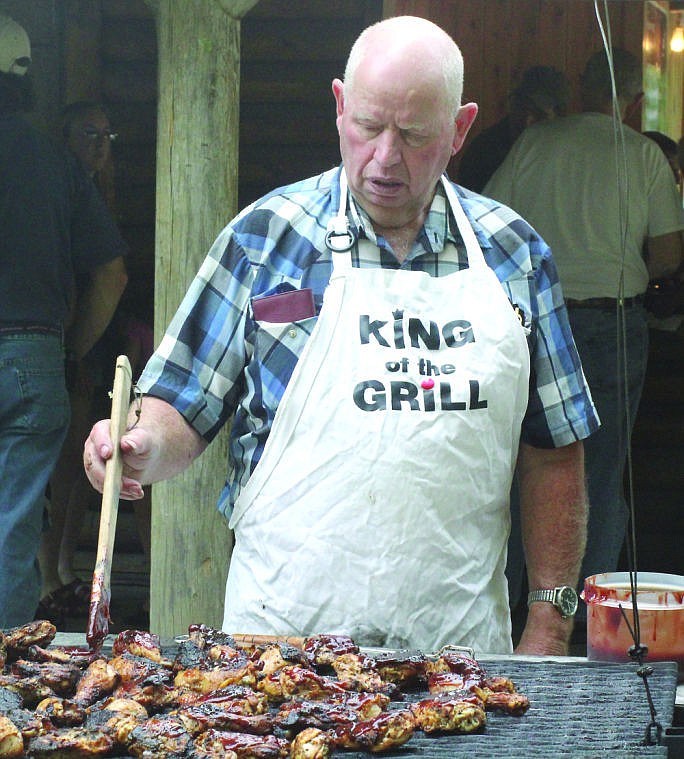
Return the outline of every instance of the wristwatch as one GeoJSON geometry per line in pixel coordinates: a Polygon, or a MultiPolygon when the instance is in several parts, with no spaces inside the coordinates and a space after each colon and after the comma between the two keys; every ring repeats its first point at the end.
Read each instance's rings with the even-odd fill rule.
{"type": "Polygon", "coordinates": [[[542,601],[552,603],[559,612],[563,619],[571,617],[576,613],[578,606],[578,596],[576,591],[573,587],[567,586],[559,586],[552,589],[539,589],[531,591],[528,595],[528,606],[533,602],[542,601]]]}

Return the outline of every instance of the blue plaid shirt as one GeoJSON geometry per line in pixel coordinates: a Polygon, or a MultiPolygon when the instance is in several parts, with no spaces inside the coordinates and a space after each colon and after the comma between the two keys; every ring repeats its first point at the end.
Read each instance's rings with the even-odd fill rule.
{"type": "MultiPolygon", "coordinates": [[[[299,322],[297,331],[290,324],[262,326],[252,317],[251,298],[301,288],[312,288],[317,314],[332,270],[331,255],[324,241],[328,221],[339,207],[339,168],[275,191],[246,208],[220,233],[190,287],[161,344],[148,363],[138,383],[141,391],[170,402],[199,434],[209,442],[233,414],[228,478],[218,506],[227,514],[261,457],[278,405],[317,316],[299,322]]],[[[503,205],[458,187],[457,192],[482,248],[487,263],[494,271],[527,330],[531,361],[530,394],[521,440],[537,447],[559,447],[589,436],[599,425],[571,334],[558,277],[548,246],[515,212],[503,205]]],[[[442,276],[468,266],[465,250],[440,184],[422,231],[405,261],[400,264],[374,230],[363,210],[351,200],[349,214],[352,228],[376,244],[372,259],[362,258],[353,250],[353,265],[360,267],[402,268],[442,276]],[[447,239],[457,244],[458,262],[446,262],[439,256],[447,239]]]]}

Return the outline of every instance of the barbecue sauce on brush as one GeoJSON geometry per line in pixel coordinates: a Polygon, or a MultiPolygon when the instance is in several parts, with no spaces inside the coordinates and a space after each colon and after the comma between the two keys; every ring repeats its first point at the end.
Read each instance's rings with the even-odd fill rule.
{"type": "Polygon", "coordinates": [[[89,606],[88,625],[86,633],[86,641],[92,651],[99,652],[104,641],[108,633],[110,618],[110,594],[103,589],[100,584],[98,591],[92,593],[89,606]]]}

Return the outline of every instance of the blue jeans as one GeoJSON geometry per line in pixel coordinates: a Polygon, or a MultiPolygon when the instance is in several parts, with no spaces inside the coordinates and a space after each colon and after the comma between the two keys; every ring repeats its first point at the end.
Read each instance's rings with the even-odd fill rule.
{"type": "MultiPolygon", "coordinates": [[[[585,578],[594,574],[616,570],[626,534],[629,516],[623,485],[623,478],[628,448],[644,384],[648,355],[648,329],[645,310],[639,306],[625,309],[625,328],[626,362],[622,357],[622,347],[618,352],[618,315],[611,309],[569,308],[569,320],[585,374],[601,423],[600,429],[584,441],[584,449],[589,511],[587,547],[580,575],[580,589],[585,578]],[[628,403],[624,403],[626,383],[628,403]]],[[[521,598],[524,563],[520,526],[518,497],[514,482],[511,498],[512,523],[506,572],[508,580],[511,607],[515,608],[521,598]]],[[[577,617],[583,619],[586,610],[581,602],[577,617]]]]}
{"type": "Polygon", "coordinates": [[[25,333],[0,334],[0,628],[17,626],[32,620],[39,600],[40,576],[37,559],[42,529],[46,487],[57,459],[68,428],[70,412],[64,377],[64,352],[60,336],[51,334],[25,333]]]}

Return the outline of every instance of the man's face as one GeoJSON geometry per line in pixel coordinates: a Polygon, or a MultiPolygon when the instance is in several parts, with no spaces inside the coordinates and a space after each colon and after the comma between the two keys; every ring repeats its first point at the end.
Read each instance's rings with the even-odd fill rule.
{"type": "Polygon", "coordinates": [[[443,93],[435,83],[440,78],[426,75],[419,67],[405,63],[389,65],[383,60],[365,61],[357,68],[352,88],[345,90],[341,80],[334,80],[333,86],[337,107],[337,121],[341,153],[350,187],[355,197],[379,229],[396,229],[422,221],[433,197],[436,185],[451,157],[460,147],[477,111],[475,104],[462,107],[456,120],[446,105],[443,93]]]}
{"type": "Polygon", "coordinates": [[[102,170],[110,155],[110,138],[111,128],[107,116],[99,110],[93,110],[87,112],[82,118],[74,121],[69,131],[68,146],[79,159],[87,172],[92,175],[102,170]]]}

